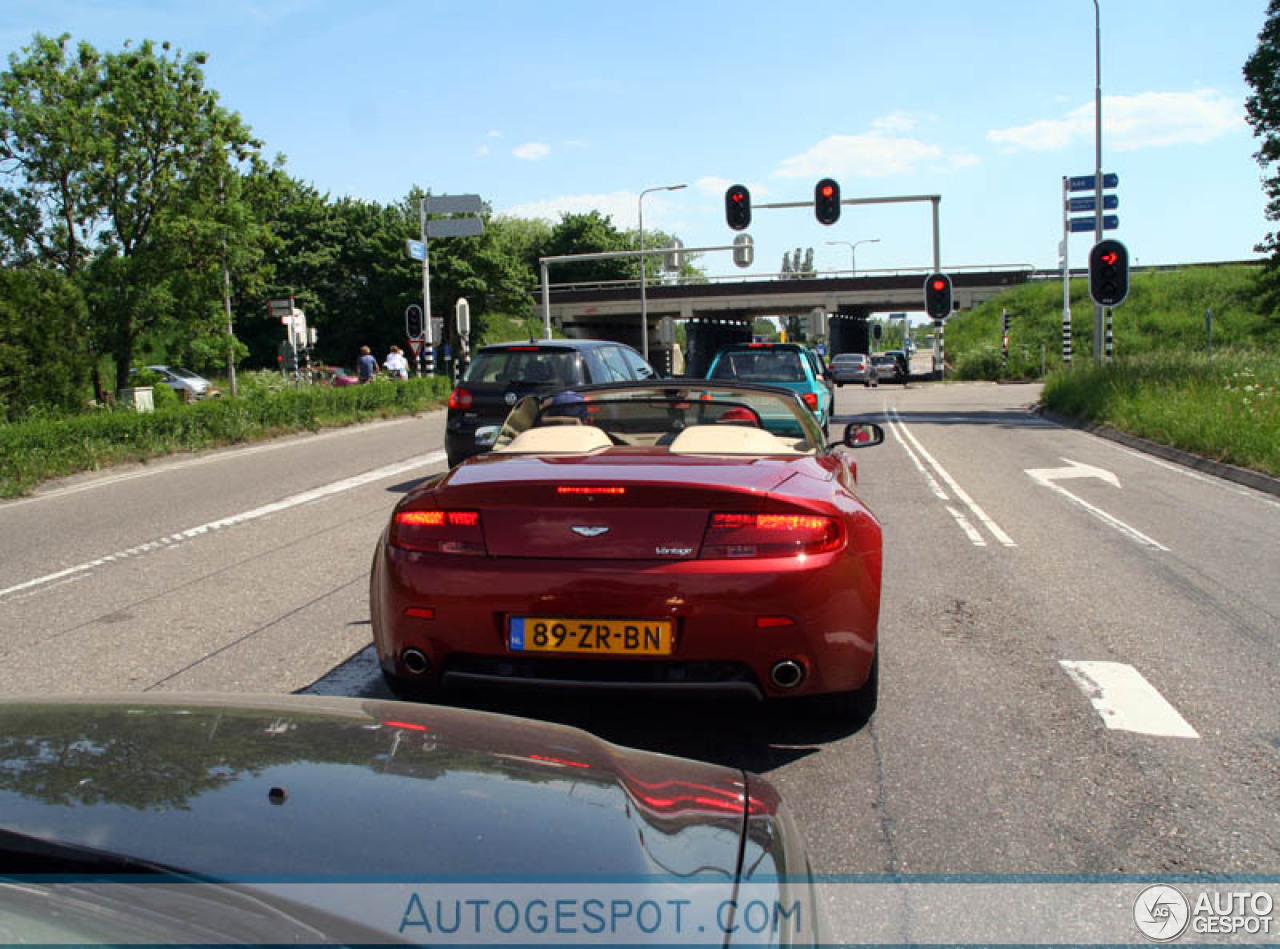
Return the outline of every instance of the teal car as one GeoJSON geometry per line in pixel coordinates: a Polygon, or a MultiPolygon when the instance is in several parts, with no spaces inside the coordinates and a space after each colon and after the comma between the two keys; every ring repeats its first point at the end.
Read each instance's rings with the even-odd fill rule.
{"type": "MultiPolygon", "coordinates": [[[[803,345],[792,343],[741,343],[723,347],[717,352],[708,371],[707,379],[722,382],[739,382],[771,385],[788,389],[796,393],[815,415],[824,434],[828,434],[834,400],[833,387],[819,358],[803,345]]],[[[788,425],[794,428],[794,420],[765,418],[761,419],[764,427],[778,434],[801,434],[786,429],[788,425]]]]}

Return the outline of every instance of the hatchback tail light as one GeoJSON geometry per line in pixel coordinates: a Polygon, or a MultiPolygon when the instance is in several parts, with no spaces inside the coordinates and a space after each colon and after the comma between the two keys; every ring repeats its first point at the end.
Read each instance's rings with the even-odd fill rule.
{"type": "Polygon", "coordinates": [[[391,546],[411,550],[464,555],[486,555],[486,550],[479,511],[451,511],[429,510],[425,511],[400,511],[395,513],[392,520],[389,539],[391,546]]]}
{"type": "Polygon", "coordinates": [[[465,410],[471,408],[473,404],[473,396],[470,391],[462,387],[458,387],[451,392],[448,402],[448,409],[465,410]]]}
{"type": "Polygon", "coordinates": [[[705,559],[782,557],[830,552],[841,548],[845,541],[844,531],[836,518],[823,515],[791,514],[715,513],[711,517],[703,543],[701,557],[705,559]]]}
{"type": "Polygon", "coordinates": [[[816,412],[818,409],[818,398],[817,394],[810,392],[802,393],[802,399],[806,405],[811,409],[809,410],[816,412]]]}

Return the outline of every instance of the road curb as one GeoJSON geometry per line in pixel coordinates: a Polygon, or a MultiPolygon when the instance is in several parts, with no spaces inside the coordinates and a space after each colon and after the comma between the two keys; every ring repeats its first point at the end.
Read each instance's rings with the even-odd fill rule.
{"type": "Polygon", "coordinates": [[[1108,426],[1085,421],[1035,405],[1032,411],[1057,424],[1082,430],[1116,442],[1145,453],[1157,456],[1169,461],[1276,496],[1280,497],[1280,480],[1260,472],[1217,461],[1127,433],[1108,426]]]}

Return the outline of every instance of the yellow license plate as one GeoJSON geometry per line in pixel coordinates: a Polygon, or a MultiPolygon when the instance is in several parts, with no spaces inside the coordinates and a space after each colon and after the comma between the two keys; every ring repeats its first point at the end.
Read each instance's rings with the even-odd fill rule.
{"type": "Polygon", "coordinates": [[[672,651],[672,620],[594,619],[551,617],[515,617],[510,620],[509,645],[512,651],[586,654],[669,655],[672,651]]]}

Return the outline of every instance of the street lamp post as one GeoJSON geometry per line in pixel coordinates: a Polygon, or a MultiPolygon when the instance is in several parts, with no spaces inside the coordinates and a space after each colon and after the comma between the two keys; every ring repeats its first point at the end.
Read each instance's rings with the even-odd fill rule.
{"type": "Polygon", "coordinates": [[[851,259],[851,276],[856,276],[856,247],[861,244],[870,243],[877,243],[881,240],[877,238],[875,239],[865,239],[854,242],[844,241],[825,241],[829,245],[844,245],[850,247],[851,259]]]}
{"type": "Polygon", "coordinates": [[[688,186],[684,183],[675,185],[658,186],[642,190],[639,195],[638,208],[639,249],[642,253],[640,257],[641,281],[640,289],[641,309],[641,321],[642,354],[647,362],[649,358],[647,313],[647,293],[646,288],[647,280],[646,261],[644,256],[643,199],[649,193],[657,191],[672,191],[684,189],[688,186]]]}

